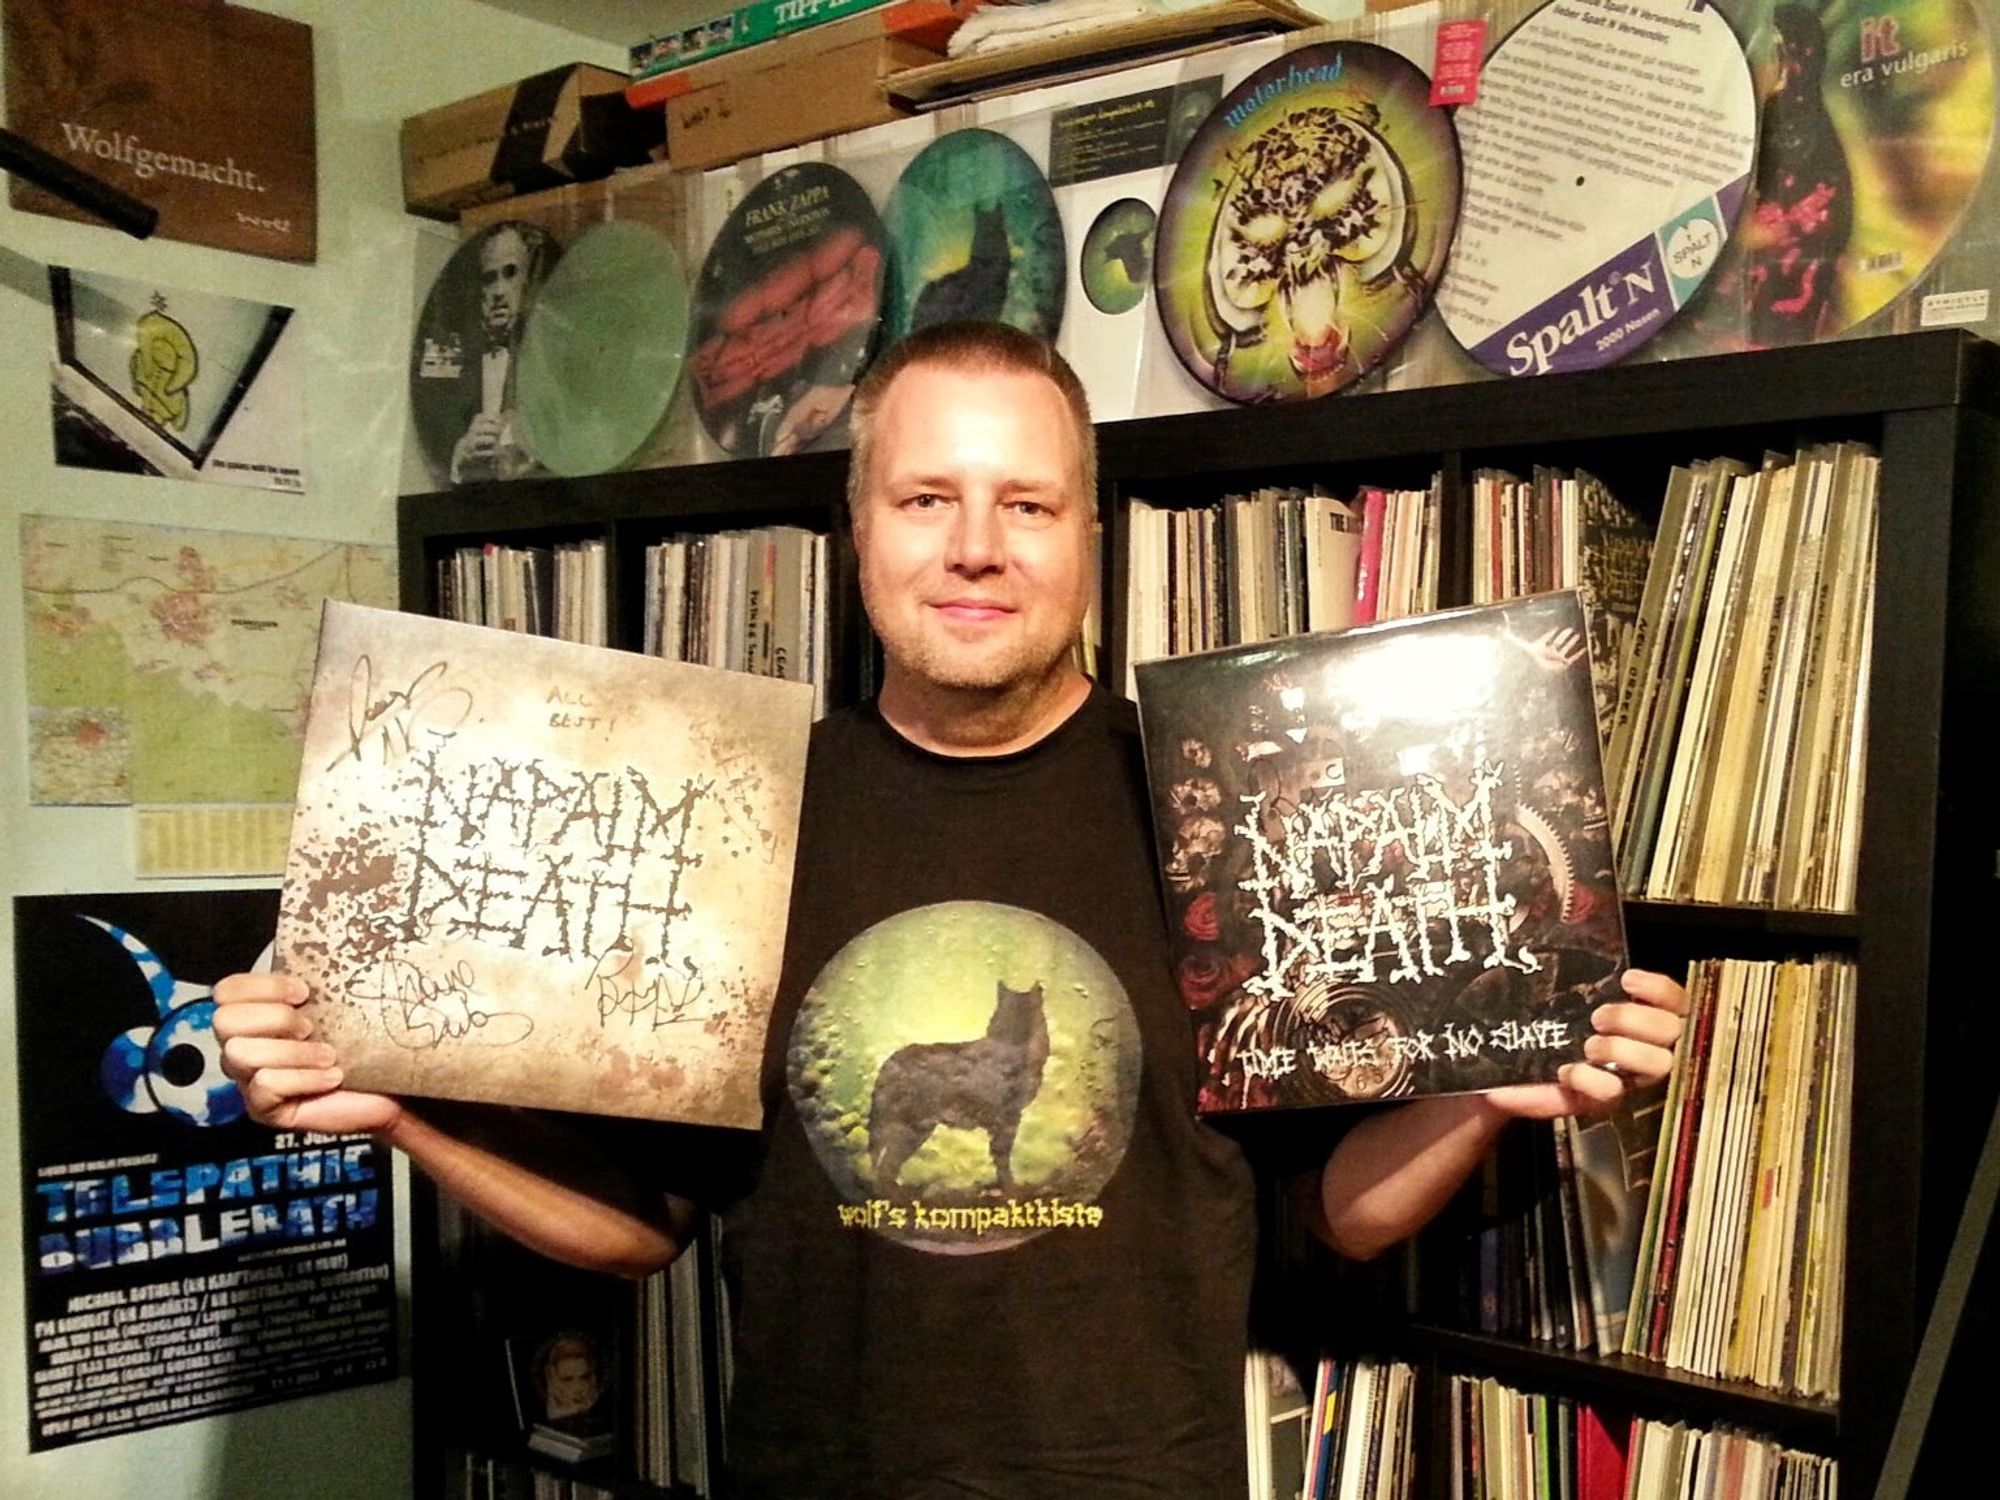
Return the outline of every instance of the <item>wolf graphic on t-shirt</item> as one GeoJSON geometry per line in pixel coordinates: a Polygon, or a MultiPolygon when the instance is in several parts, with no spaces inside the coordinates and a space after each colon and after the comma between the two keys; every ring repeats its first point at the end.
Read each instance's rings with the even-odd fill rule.
{"type": "Polygon", "coordinates": [[[889,1055],[876,1074],[869,1115],[869,1146],[875,1181],[885,1189],[895,1184],[902,1167],[939,1126],[985,1130],[1000,1188],[1012,1189],[1011,1155],[1023,1112],[1038,1093],[1050,1047],[1041,982],[1026,990],[1015,990],[1000,982],[993,1013],[983,1036],[964,1041],[905,1045],[889,1055]]]}

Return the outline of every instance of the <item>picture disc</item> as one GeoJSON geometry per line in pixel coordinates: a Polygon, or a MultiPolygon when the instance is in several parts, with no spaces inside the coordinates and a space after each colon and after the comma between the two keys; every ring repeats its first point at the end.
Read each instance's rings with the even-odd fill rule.
{"type": "Polygon", "coordinates": [[[1465,166],[1465,201],[1457,244],[1438,294],[1439,310],[1453,335],[1485,368],[1512,376],[1594,368],[1624,357],[1661,333],[1714,269],[1741,207],[1755,151],[1755,99],[1747,58],[1726,21],[1713,9],[1676,0],[1561,0],[1534,11],[1483,64],[1476,103],[1460,108],[1457,124],[1465,166]]]}
{"type": "Polygon", "coordinates": [[[630,221],[597,224],[573,239],[538,294],[521,341],[516,374],[518,436],[527,452],[551,473],[568,476],[597,473],[624,467],[641,453],[666,412],[679,380],[687,346],[688,304],[686,277],[674,247],[654,229],[630,221]]]}
{"type": "Polygon", "coordinates": [[[1325,396],[1366,375],[1396,347],[1430,302],[1451,242],[1459,207],[1459,150],[1447,113],[1429,104],[1427,79],[1413,64],[1386,48],[1354,41],[1300,47],[1254,73],[1223,98],[1188,145],[1168,189],[1158,225],[1155,279],[1160,316],[1175,353],[1196,380],[1228,400],[1246,403],[1325,396]]]}
{"type": "Polygon", "coordinates": [[[1002,322],[1053,341],[1061,325],[1065,293],[1065,245],[1061,217],[1047,180],[1029,155],[1010,139],[987,129],[967,128],[944,135],[925,147],[905,168],[889,198],[884,216],[891,252],[885,307],[885,344],[928,324],[961,319],[1002,322]]]}
{"type": "Polygon", "coordinates": [[[515,477],[535,467],[515,435],[514,365],[530,308],[560,254],[554,239],[534,225],[508,220],[490,225],[456,249],[428,291],[412,344],[410,378],[412,419],[426,460],[440,484],[515,477]]]}
{"type": "Polygon", "coordinates": [[[1087,299],[1102,313],[1117,315],[1138,307],[1152,281],[1157,217],[1151,206],[1134,197],[1110,203],[1097,217],[1086,234],[1080,257],[1080,277],[1087,299]]]}
{"type": "Polygon", "coordinates": [[[1763,119],[1751,206],[1702,316],[1705,325],[1733,324],[1743,343],[1758,347],[1806,342],[1839,334],[1878,313],[1916,283],[1951,244],[1982,190],[1991,161],[1996,99],[1992,43],[1978,9],[1964,0],[1836,0],[1823,7],[1759,3],[1749,35],[1763,119]]]}
{"type": "Polygon", "coordinates": [[[759,456],[800,451],[843,417],[855,384],[870,358],[879,326],[885,255],[884,229],[864,190],[848,174],[823,162],[785,167],[759,183],[730,214],[708,252],[695,289],[694,352],[688,357],[700,420],[713,440],[733,456],[759,456]]]}

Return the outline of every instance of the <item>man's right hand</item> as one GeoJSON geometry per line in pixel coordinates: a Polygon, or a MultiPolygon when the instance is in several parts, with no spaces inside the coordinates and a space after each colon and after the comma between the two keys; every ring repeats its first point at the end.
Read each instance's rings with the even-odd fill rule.
{"type": "Polygon", "coordinates": [[[304,983],[294,977],[270,972],[229,975],[214,986],[214,1029],[221,1042],[224,1070],[237,1083],[252,1117],[273,1129],[330,1133],[393,1132],[402,1119],[402,1105],[394,1097],[345,1089],[334,1048],[313,1038],[313,1024],[298,1008],[308,996],[304,983]]]}

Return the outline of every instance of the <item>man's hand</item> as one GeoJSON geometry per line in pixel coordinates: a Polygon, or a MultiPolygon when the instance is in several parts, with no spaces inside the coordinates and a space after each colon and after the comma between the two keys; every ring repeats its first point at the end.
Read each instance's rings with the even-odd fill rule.
{"type": "Polygon", "coordinates": [[[400,1102],[388,1096],[344,1089],[334,1048],[312,1038],[312,1022],[296,1008],[308,997],[303,981],[282,974],[238,974],[223,979],[214,988],[214,1029],[221,1044],[224,1069],[240,1088],[252,1117],[272,1128],[332,1133],[393,1131],[403,1118],[400,1102]]]}
{"type": "Polygon", "coordinates": [[[1586,1062],[1566,1065],[1553,1083],[1511,1086],[1490,1091],[1484,1096],[1491,1107],[1510,1118],[1547,1119],[1606,1111],[1618,1105],[1629,1088],[1645,1087],[1669,1075],[1689,1004],[1684,987],[1663,974],[1630,969],[1620,978],[1627,1000],[1600,1005],[1591,1017],[1595,1033],[1585,1041],[1586,1062]]]}

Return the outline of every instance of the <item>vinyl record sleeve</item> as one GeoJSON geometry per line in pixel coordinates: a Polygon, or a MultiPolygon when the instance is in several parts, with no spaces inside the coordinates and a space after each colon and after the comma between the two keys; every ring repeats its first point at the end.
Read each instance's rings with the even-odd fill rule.
{"type": "Polygon", "coordinates": [[[1611,870],[1583,610],[1572,592],[1137,665],[1139,705],[1173,955],[1202,1063],[1201,1110],[1223,1112],[1455,1093],[1550,1079],[1581,1056],[1592,1007],[1616,993],[1625,962],[1623,926],[1611,870]]]}
{"type": "Polygon", "coordinates": [[[1664,331],[1716,268],[1739,215],[1756,147],[1756,103],[1748,61],[1727,22],[1711,7],[1660,0],[1561,0],[1539,8],[1502,40],[1482,66],[1477,102],[1458,110],[1457,126],[1465,162],[1465,200],[1454,253],[1438,291],[1438,309],[1455,338],[1487,370],[1517,376],[1594,368],[1622,359],[1664,331]]]}
{"type": "Polygon", "coordinates": [[[762,1120],[757,1075],[783,947],[812,692],[809,686],[368,608],[329,604],[323,624],[277,943],[278,967],[305,980],[317,1034],[336,1047],[348,1083],[364,1089],[753,1128],[762,1120]]]}

